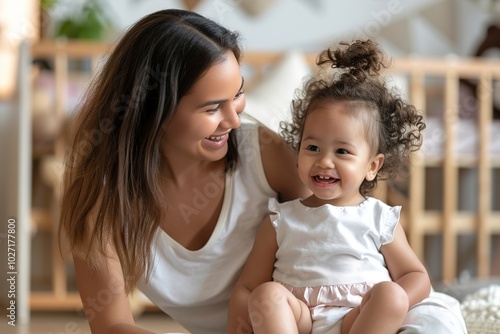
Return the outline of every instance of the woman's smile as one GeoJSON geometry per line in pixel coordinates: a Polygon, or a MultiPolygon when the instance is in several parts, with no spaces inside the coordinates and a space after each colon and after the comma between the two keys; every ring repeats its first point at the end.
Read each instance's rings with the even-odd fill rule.
{"type": "Polygon", "coordinates": [[[207,148],[218,149],[225,146],[229,138],[229,132],[226,133],[222,135],[205,137],[203,141],[203,145],[207,147],[207,148]]]}

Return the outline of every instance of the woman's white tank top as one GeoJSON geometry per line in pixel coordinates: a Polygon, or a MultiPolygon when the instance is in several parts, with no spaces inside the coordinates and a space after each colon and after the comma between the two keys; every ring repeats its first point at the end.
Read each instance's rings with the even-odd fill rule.
{"type": "Polygon", "coordinates": [[[220,334],[225,332],[228,304],[232,288],[252,247],[257,228],[268,213],[268,199],[278,195],[271,188],[266,179],[261,160],[258,127],[253,124],[243,124],[236,132],[240,161],[235,170],[225,176],[225,186],[214,177],[213,183],[193,192],[193,203],[188,212],[196,215],[196,208],[203,204],[204,196],[209,196],[216,191],[224,190],[223,204],[217,224],[209,240],[203,248],[195,251],[188,250],[169,237],[166,233],[159,229],[153,243],[154,266],[148,283],[140,282],[138,288],[158,307],[181,324],[193,334],[220,334]]]}

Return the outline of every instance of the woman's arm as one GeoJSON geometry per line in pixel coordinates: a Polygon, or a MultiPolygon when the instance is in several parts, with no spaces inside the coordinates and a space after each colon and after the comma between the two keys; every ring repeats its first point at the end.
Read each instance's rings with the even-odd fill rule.
{"type": "Polygon", "coordinates": [[[296,154],[290,146],[278,135],[272,131],[264,127],[259,127],[259,139],[262,162],[265,174],[269,184],[278,194],[280,201],[286,201],[298,198],[308,198],[311,194],[310,190],[306,188],[299,178],[297,170],[297,161],[296,154]]]}
{"type": "Polygon", "coordinates": [[[88,321],[93,334],[151,334],[152,332],[139,328],[134,325],[134,321],[128,298],[124,290],[124,282],[121,267],[118,261],[111,259],[107,260],[107,265],[103,263],[99,268],[91,268],[86,261],[74,255],[74,263],[78,287],[88,321]]]}
{"type": "Polygon", "coordinates": [[[245,265],[243,271],[234,288],[231,297],[229,309],[227,332],[231,334],[246,332],[251,328],[248,311],[248,299],[252,291],[261,284],[272,280],[275,260],[275,255],[278,248],[276,240],[276,232],[268,216],[262,223],[258,229],[254,245],[245,265]]]}
{"type": "Polygon", "coordinates": [[[404,289],[408,295],[410,307],[421,301],[429,296],[431,287],[430,279],[427,271],[425,267],[416,255],[409,245],[404,230],[399,223],[395,229],[394,240],[390,243],[381,247],[381,251],[384,257],[392,279],[404,289]]]}

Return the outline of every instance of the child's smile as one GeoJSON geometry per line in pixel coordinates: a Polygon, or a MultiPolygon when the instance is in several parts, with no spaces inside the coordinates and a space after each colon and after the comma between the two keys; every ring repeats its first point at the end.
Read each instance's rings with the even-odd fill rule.
{"type": "MultiPolygon", "coordinates": [[[[298,159],[299,176],[317,198],[326,203],[341,206],[359,205],[364,199],[359,190],[360,186],[372,168],[372,150],[366,138],[365,124],[360,116],[359,118],[356,112],[364,112],[364,110],[358,111],[352,110],[350,106],[344,102],[328,101],[316,105],[309,113],[305,122],[298,159]]],[[[374,167],[378,170],[378,165],[374,167]]]]}
{"type": "Polygon", "coordinates": [[[321,185],[328,186],[332,186],[336,184],[340,181],[340,179],[328,176],[317,175],[312,177],[315,182],[318,183],[318,186],[323,186],[321,185]]]}

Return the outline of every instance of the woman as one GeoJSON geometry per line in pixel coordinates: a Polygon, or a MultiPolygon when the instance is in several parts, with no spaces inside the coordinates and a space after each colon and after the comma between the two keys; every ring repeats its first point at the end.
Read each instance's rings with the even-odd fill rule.
{"type": "Polygon", "coordinates": [[[165,10],[147,16],[134,25],[123,37],[111,54],[99,77],[91,87],[74,126],[76,130],[74,141],[68,156],[62,208],[62,225],[72,247],[79,289],[93,333],[147,333],[135,327],[126,295],[137,286],[162,309],[194,333],[220,333],[224,331],[227,305],[231,288],[250,250],[257,226],[267,211],[267,198],[272,197],[287,200],[308,194],[300,184],[294,168],[293,154],[279,138],[267,130],[253,126],[240,127],[239,115],[245,107],[242,77],[239,70],[240,50],[236,34],[197,14],[178,10],[165,10]]]}

